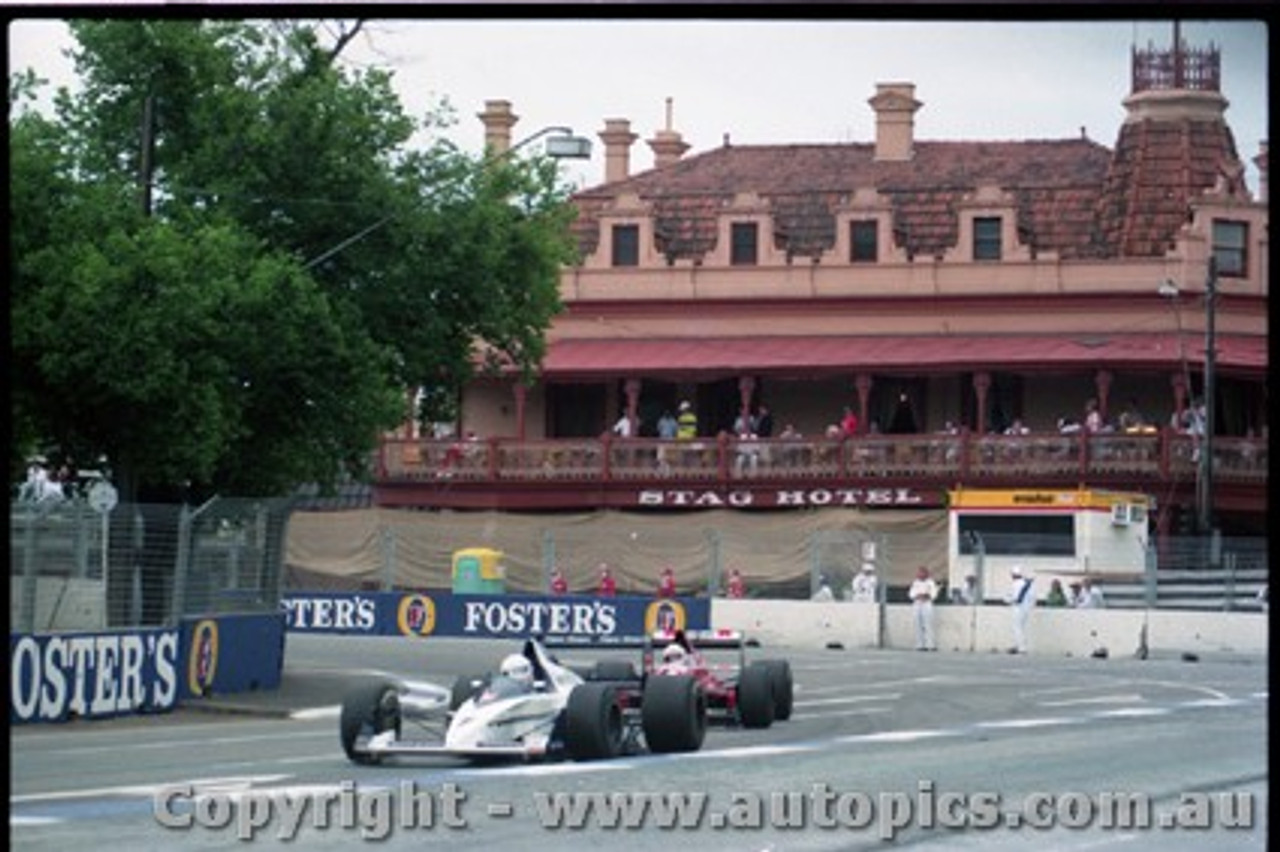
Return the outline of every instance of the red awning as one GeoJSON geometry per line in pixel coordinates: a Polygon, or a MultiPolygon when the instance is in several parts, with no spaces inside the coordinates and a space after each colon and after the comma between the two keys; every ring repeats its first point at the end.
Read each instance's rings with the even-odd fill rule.
{"type": "MultiPolygon", "coordinates": [[[[551,342],[542,372],[547,379],[644,373],[766,372],[801,375],[815,371],[880,370],[919,371],[927,369],[1048,371],[1102,367],[1157,370],[1180,369],[1184,355],[1175,335],[1096,335],[888,336],[816,336],[680,339],[570,339],[551,342]]],[[[1267,366],[1267,338],[1220,336],[1216,342],[1218,366],[1233,373],[1265,374],[1267,366]]],[[[1185,355],[1193,371],[1203,362],[1203,338],[1185,341],[1185,355]]]]}

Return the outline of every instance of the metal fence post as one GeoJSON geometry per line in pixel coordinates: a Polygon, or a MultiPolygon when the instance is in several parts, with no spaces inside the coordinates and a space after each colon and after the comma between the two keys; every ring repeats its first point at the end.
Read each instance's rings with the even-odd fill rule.
{"type": "Polygon", "coordinates": [[[383,527],[380,531],[380,539],[382,563],[382,576],[381,587],[383,591],[391,591],[394,587],[394,583],[396,575],[396,537],[393,529],[389,527],[383,527]]]}
{"type": "Polygon", "coordinates": [[[171,626],[177,625],[184,614],[191,553],[190,539],[191,535],[193,513],[187,505],[183,505],[180,510],[178,520],[175,565],[170,614],[165,623],[171,626]]]}
{"type": "Polygon", "coordinates": [[[550,588],[552,570],[556,567],[556,543],[554,533],[551,529],[545,529],[543,533],[542,548],[543,572],[543,591],[550,588]]]}
{"type": "Polygon", "coordinates": [[[1157,606],[1157,596],[1158,588],[1157,584],[1158,552],[1154,546],[1147,547],[1144,571],[1144,604],[1146,608],[1153,608],[1157,606]]]}
{"type": "Polygon", "coordinates": [[[21,631],[27,633],[34,633],[35,614],[37,594],[37,562],[36,557],[38,508],[30,507],[26,527],[23,539],[23,570],[20,595],[18,626],[21,631]]]}
{"type": "Polygon", "coordinates": [[[721,547],[721,536],[719,531],[715,529],[707,529],[709,552],[709,561],[707,583],[707,594],[713,597],[719,595],[722,590],[721,580],[723,575],[721,547]]]}

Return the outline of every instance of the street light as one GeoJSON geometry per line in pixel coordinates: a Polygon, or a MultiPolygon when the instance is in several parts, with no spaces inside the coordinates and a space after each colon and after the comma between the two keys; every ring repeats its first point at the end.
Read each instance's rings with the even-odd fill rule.
{"type": "MultiPolygon", "coordinates": [[[[493,156],[492,160],[500,160],[511,156],[519,149],[541,138],[551,135],[544,150],[545,155],[554,159],[583,159],[591,157],[591,141],[587,138],[574,135],[572,129],[564,126],[548,126],[516,143],[504,151],[493,156]]],[[[340,242],[331,248],[303,264],[303,270],[309,270],[322,263],[395,219],[400,214],[391,214],[377,221],[340,242]]]]}
{"type": "MultiPolygon", "coordinates": [[[[1205,412],[1201,426],[1203,430],[1197,474],[1196,506],[1197,514],[1197,531],[1208,535],[1213,529],[1213,440],[1215,428],[1215,389],[1216,381],[1215,328],[1217,268],[1216,259],[1211,255],[1208,260],[1205,287],[1205,352],[1202,403],[1205,412]]],[[[1179,303],[1180,289],[1172,280],[1164,280],[1156,290],[1160,295],[1172,300],[1178,327],[1179,348],[1188,389],[1190,393],[1190,379],[1180,318],[1179,303]]],[[[1194,409],[1193,397],[1193,417],[1198,416],[1194,409]]]]}

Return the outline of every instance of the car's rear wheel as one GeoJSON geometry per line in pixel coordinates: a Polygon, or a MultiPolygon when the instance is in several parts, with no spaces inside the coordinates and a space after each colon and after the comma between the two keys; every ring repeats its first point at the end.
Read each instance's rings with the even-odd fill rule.
{"type": "Polygon", "coordinates": [[[707,710],[706,696],[696,678],[689,676],[653,676],[646,679],[641,705],[642,725],[647,745],[651,752],[660,753],[699,750],[705,737],[707,710]]]}
{"type": "Polygon", "coordinates": [[[575,760],[608,759],[620,755],[623,747],[623,715],[615,686],[609,683],[587,682],[574,687],[570,694],[565,712],[565,746],[570,757],[575,760]]]}
{"type": "Polygon", "coordinates": [[[477,675],[462,675],[455,679],[451,689],[450,710],[455,711],[467,700],[479,694],[483,689],[488,679],[488,674],[479,674],[477,675]]]}
{"type": "Polygon", "coordinates": [[[775,716],[775,704],[773,690],[773,675],[771,669],[761,662],[754,662],[747,665],[741,672],[738,685],[737,702],[741,723],[748,728],[767,728],[773,723],[775,716]]]}
{"type": "Polygon", "coordinates": [[[793,678],[788,660],[766,660],[762,663],[769,668],[771,676],[774,706],[774,720],[779,721],[785,721],[791,718],[793,707],[793,695],[794,689],[793,678]]]}
{"type": "Polygon", "coordinates": [[[345,696],[340,715],[340,738],[343,749],[349,759],[358,764],[370,765],[379,763],[382,757],[355,750],[356,739],[362,736],[371,737],[392,729],[398,738],[401,730],[401,719],[398,690],[394,684],[382,680],[357,686],[345,696]]]}

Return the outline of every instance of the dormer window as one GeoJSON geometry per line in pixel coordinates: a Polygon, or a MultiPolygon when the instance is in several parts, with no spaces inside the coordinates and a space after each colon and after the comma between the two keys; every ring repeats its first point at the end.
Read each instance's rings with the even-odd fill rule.
{"type": "Polygon", "coordinates": [[[1229,277],[1246,277],[1248,273],[1247,256],[1248,232],[1248,222],[1214,219],[1212,225],[1212,249],[1218,275],[1229,277]]]}
{"type": "Polygon", "coordinates": [[[758,225],[753,222],[740,222],[731,224],[731,254],[730,261],[731,265],[756,265],[758,261],[758,225]]]}
{"type": "Polygon", "coordinates": [[[972,256],[975,261],[986,260],[1002,260],[1002,221],[1000,217],[975,217],[973,221],[973,251],[972,256]]]}
{"type": "Polygon", "coordinates": [[[879,222],[875,220],[865,220],[850,222],[850,261],[854,263],[874,263],[878,261],[878,236],[879,222]]]}
{"type": "Polygon", "coordinates": [[[613,225],[612,230],[612,266],[617,267],[634,267],[639,265],[639,226],[632,224],[627,225],[613,225]]]}

